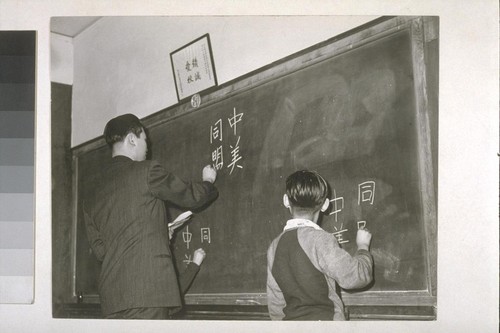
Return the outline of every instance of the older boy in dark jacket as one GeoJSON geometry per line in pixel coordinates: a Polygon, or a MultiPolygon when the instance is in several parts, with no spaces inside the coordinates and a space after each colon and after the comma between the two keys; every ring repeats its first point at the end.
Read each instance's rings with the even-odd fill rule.
{"type": "MultiPolygon", "coordinates": [[[[83,209],[90,245],[97,258],[102,261],[102,268],[99,280],[99,291],[103,315],[108,318],[129,318],[162,319],[167,318],[181,307],[181,293],[169,245],[169,235],[165,202],[188,208],[198,208],[215,199],[218,193],[213,183],[216,177],[216,172],[210,165],[204,168],[202,174],[203,181],[194,182],[186,181],[167,171],[158,162],[146,160],[147,146],[146,132],[138,118],[129,113],[110,120],[106,126],[104,133],[106,141],[111,148],[112,161],[103,170],[91,193],[87,194],[83,209]]],[[[197,272],[197,266],[190,266],[191,277],[197,272]]],[[[203,259],[205,253],[196,253],[197,258],[203,259]]]]}

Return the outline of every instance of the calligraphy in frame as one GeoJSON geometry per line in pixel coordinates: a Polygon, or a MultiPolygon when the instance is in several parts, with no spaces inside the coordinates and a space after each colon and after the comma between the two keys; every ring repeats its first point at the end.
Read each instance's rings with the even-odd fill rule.
{"type": "Polygon", "coordinates": [[[178,100],[181,101],[195,94],[215,86],[217,86],[217,81],[210,41],[209,34],[208,33],[172,52],[170,55],[178,100]]]}

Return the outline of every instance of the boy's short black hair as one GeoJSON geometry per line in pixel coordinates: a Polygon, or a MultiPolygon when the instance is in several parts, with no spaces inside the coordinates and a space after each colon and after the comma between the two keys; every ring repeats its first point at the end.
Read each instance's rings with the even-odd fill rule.
{"type": "Polygon", "coordinates": [[[143,126],[139,119],[135,115],[131,114],[125,114],[114,118],[109,121],[106,125],[104,131],[104,136],[107,144],[111,147],[117,142],[121,142],[129,133],[134,133],[138,138],[144,130],[143,126]]]}
{"type": "Polygon", "coordinates": [[[286,195],[288,196],[289,202],[293,207],[309,210],[317,210],[324,204],[325,200],[328,196],[329,191],[328,184],[321,175],[314,171],[302,170],[295,172],[288,177],[286,181],[286,195]]]}

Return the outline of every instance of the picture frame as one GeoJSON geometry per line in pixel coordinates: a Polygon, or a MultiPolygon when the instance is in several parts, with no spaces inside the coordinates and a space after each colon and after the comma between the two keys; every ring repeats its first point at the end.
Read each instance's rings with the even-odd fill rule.
{"type": "Polygon", "coordinates": [[[218,85],[217,80],[214,63],[209,34],[208,33],[170,53],[170,57],[178,101],[182,101],[196,94],[218,85]]]}

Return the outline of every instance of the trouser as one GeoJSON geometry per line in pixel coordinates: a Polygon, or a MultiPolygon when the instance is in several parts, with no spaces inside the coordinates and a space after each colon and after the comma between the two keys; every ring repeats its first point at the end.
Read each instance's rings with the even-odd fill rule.
{"type": "Polygon", "coordinates": [[[147,307],[143,308],[136,308],[128,309],[110,314],[105,316],[105,318],[110,319],[171,319],[169,308],[165,307],[147,307]]]}

